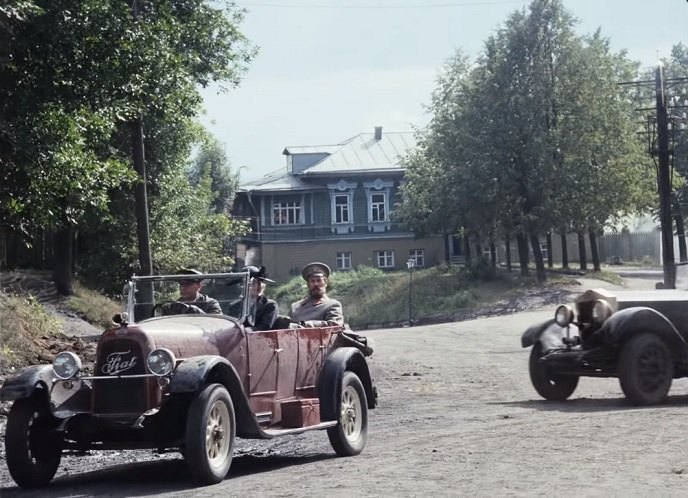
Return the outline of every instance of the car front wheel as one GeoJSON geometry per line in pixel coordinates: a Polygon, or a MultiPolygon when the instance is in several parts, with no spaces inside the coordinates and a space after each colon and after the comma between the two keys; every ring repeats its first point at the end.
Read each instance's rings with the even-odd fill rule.
{"type": "Polygon", "coordinates": [[[49,412],[46,402],[42,398],[34,397],[18,399],[13,404],[8,416],[5,437],[7,467],[11,476],[20,487],[27,488],[38,488],[46,485],[53,479],[61,460],[61,447],[62,439],[61,434],[54,430],[55,420],[49,412]]]}
{"type": "Polygon", "coordinates": [[[579,376],[561,376],[552,373],[547,365],[538,360],[543,356],[542,345],[539,341],[533,347],[530,354],[529,367],[531,381],[536,391],[544,398],[548,400],[557,401],[566,400],[575,390],[579,381],[579,376]]]}
{"type": "Polygon", "coordinates": [[[367,439],[368,417],[368,409],[365,391],[362,383],[357,375],[350,371],[346,371],[342,378],[341,395],[338,421],[337,425],[327,430],[328,437],[333,448],[339,456],[351,456],[359,454],[363,449],[367,439]]]}
{"type": "Polygon", "coordinates": [[[230,395],[225,387],[219,384],[210,384],[198,393],[190,405],[186,427],[185,447],[183,454],[194,478],[198,481],[205,484],[214,484],[223,480],[228,472],[232,461],[236,429],[234,408],[230,395]]]}
{"type": "Polygon", "coordinates": [[[622,347],[618,364],[618,372],[620,384],[626,398],[635,405],[654,405],[664,401],[671,387],[674,372],[672,356],[666,343],[654,333],[643,333],[630,338],[622,347]]]}

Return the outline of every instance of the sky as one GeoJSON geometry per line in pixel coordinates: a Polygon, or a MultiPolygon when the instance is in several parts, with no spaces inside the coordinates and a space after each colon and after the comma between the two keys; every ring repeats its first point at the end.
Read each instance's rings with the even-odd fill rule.
{"type": "MultiPolygon", "coordinates": [[[[222,94],[213,86],[202,91],[206,111],[200,120],[223,146],[234,171],[239,171],[242,184],[287,166],[282,152],[286,146],[327,145],[340,143],[362,132],[373,132],[375,126],[382,126],[384,131],[409,131],[427,124],[429,117],[426,108],[443,64],[459,49],[473,60],[481,53],[484,41],[502,25],[510,13],[531,3],[523,0],[237,0],[237,5],[248,10],[239,30],[260,49],[238,87],[222,94]]],[[[688,0],[564,0],[565,7],[579,20],[576,30],[580,34],[591,34],[598,28],[608,38],[614,51],[627,50],[629,56],[647,67],[654,65],[658,57],[668,57],[672,46],[680,42],[688,46],[688,0]]]]}

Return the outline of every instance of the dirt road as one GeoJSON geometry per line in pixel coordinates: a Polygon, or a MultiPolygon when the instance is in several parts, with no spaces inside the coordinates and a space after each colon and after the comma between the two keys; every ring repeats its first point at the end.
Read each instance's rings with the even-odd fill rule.
{"type": "Polygon", "coordinates": [[[634,408],[625,402],[616,379],[582,379],[571,400],[564,402],[544,402],[531,387],[527,369],[528,351],[520,348],[520,333],[531,323],[551,317],[553,307],[540,311],[448,324],[367,332],[377,343],[373,362],[380,391],[380,408],[371,412],[368,444],[361,456],[336,459],[324,433],[318,432],[267,443],[242,440],[228,478],[218,486],[192,488],[183,461],[175,455],[159,456],[138,452],[134,458],[149,458],[149,462],[123,463],[122,454],[98,454],[80,459],[66,458],[56,479],[47,490],[27,494],[14,488],[3,460],[0,464],[0,494],[5,498],[17,496],[206,496],[447,496],[466,495],[489,496],[686,496],[688,492],[688,379],[675,381],[668,403],[660,407],[634,408]]]}

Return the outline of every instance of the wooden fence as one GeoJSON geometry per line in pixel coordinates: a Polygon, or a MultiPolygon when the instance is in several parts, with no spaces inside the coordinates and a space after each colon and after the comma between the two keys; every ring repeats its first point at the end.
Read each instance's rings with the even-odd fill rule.
{"type": "Polygon", "coordinates": [[[0,226],[0,270],[11,268],[22,268],[51,269],[53,264],[54,251],[52,237],[51,233],[43,232],[34,236],[29,243],[20,235],[12,231],[6,226],[0,226]]]}

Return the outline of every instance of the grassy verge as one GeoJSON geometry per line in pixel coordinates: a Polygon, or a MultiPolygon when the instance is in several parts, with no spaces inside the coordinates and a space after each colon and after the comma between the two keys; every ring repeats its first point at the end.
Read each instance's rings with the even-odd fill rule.
{"type": "Polygon", "coordinates": [[[37,344],[43,337],[52,335],[61,332],[61,325],[59,320],[49,314],[39,302],[32,296],[13,296],[0,291],[0,371],[15,367],[24,366],[27,358],[37,353],[37,344]]]}
{"type": "MultiPolygon", "coordinates": [[[[513,273],[500,272],[489,274],[482,271],[476,276],[475,270],[440,267],[400,272],[384,272],[378,269],[363,267],[351,272],[336,272],[331,276],[328,294],[342,302],[347,323],[354,329],[402,325],[409,322],[410,314],[416,323],[449,320],[459,311],[489,306],[502,299],[515,296],[530,288],[540,286],[533,277],[521,277],[513,273]]],[[[268,294],[279,302],[281,314],[288,314],[290,304],[306,296],[307,290],[305,282],[298,276],[287,283],[274,289],[269,289],[268,294]]],[[[572,277],[557,275],[546,285],[559,285],[572,277]]]]}
{"type": "Polygon", "coordinates": [[[105,329],[112,326],[112,317],[117,313],[122,312],[122,305],[102,295],[79,284],[75,284],[75,293],[66,300],[65,305],[85,320],[101,329],[105,329]]]}

